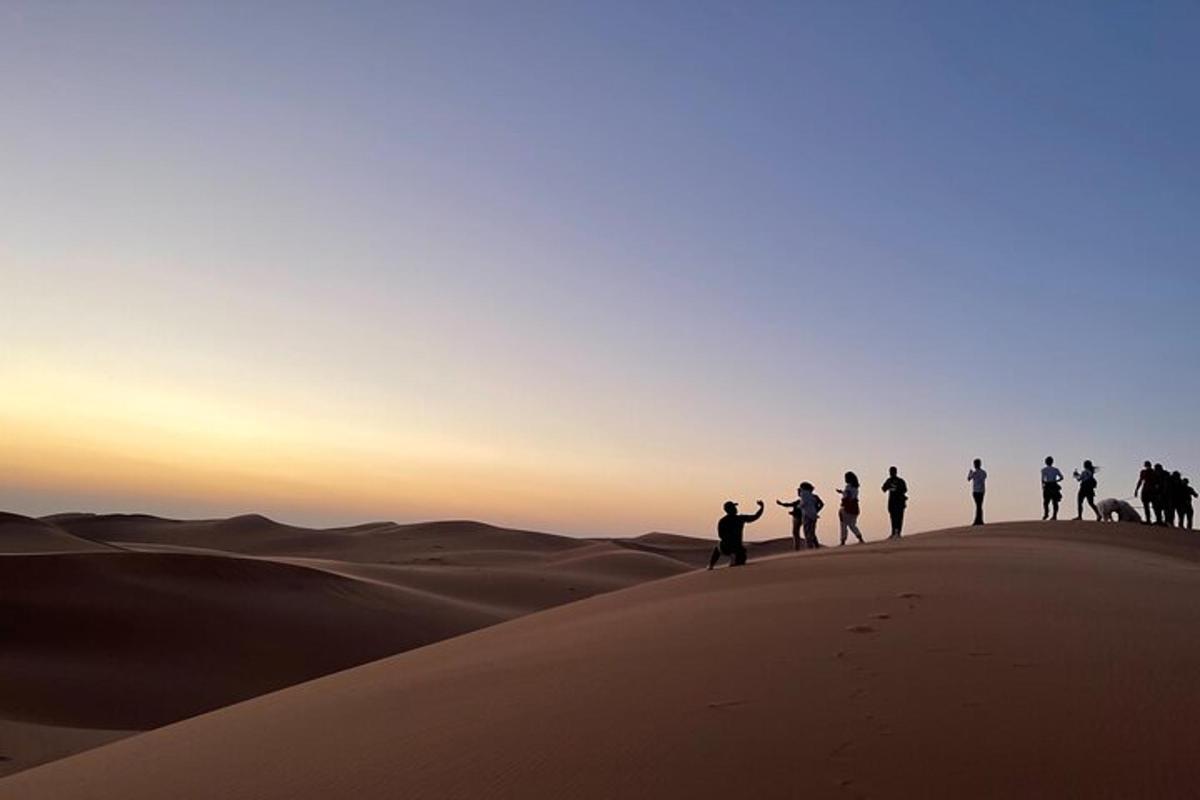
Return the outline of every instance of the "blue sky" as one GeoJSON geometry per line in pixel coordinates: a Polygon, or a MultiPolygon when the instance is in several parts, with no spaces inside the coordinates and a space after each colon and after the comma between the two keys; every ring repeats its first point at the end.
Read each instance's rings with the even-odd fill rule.
{"type": "Polygon", "coordinates": [[[13,4],[0,9],[0,87],[8,109],[0,129],[0,286],[13,309],[0,323],[10,354],[0,366],[27,394],[0,407],[0,424],[27,432],[28,449],[9,452],[0,504],[33,514],[80,506],[186,514],[263,511],[300,522],[462,516],[583,533],[707,530],[724,497],[784,496],[806,477],[830,495],[844,468],[873,478],[898,462],[914,484],[914,525],[947,525],[966,515],[965,465],[977,454],[993,469],[995,515],[1020,518],[1036,512],[1036,469],[1046,452],[1068,465],[1089,457],[1102,464],[1101,494],[1128,495],[1143,457],[1196,468],[1196,253],[1200,251],[1199,7],[1192,4],[355,4],[13,4]],[[237,480],[198,479],[196,443],[211,434],[205,470],[239,472],[237,480]],[[159,466],[174,476],[167,487],[137,477],[159,466]],[[247,452],[282,454],[250,469],[247,452]],[[112,441],[80,442],[100,424],[112,441]]]}

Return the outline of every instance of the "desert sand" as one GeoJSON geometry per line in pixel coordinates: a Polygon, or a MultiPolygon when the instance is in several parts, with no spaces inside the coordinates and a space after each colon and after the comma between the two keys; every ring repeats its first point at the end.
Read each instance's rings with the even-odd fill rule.
{"type": "Polygon", "coordinates": [[[334,530],[312,530],[284,525],[254,514],[226,520],[174,521],[143,515],[61,514],[39,520],[6,513],[0,516],[0,629],[5,634],[0,656],[0,775],[269,692],[558,604],[691,570],[708,553],[710,542],[675,536],[663,552],[654,541],[589,541],[465,522],[406,525],[376,523],[334,530]]]}
{"type": "Polygon", "coordinates": [[[760,559],[745,568],[687,572],[507,621],[125,739],[0,780],[2,798],[220,798],[224,799],[522,797],[1191,797],[1200,791],[1200,690],[1200,536],[1131,525],[1059,522],[1002,524],[932,533],[887,543],[760,559]]]}

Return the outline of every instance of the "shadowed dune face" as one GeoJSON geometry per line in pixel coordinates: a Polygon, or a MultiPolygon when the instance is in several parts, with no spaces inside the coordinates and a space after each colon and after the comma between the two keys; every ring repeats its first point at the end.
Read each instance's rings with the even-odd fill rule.
{"type": "Polygon", "coordinates": [[[41,520],[4,512],[0,512],[0,553],[23,554],[61,552],[94,552],[111,551],[111,547],[88,539],[74,536],[52,523],[41,520]]]}
{"type": "MultiPolygon", "coordinates": [[[[311,530],[284,525],[255,514],[225,520],[173,521],[145,515],[60,514],[40,520],[0,513],[0,733],[8,732],[16,744],[0,746],[0,775],[138,731],[151,728],[332,672],[559,604],[690,570],[689,560],[627,549],[615,543],[505,530],[470,521],[402,526],[384,522],[330,530],[311,530]]],[[[692,540],[692,550],[707,550],[708,542],[692,540]]]]}
{"type": "Polygon", "coordinates": [[[83,553],[17,558],[0,556],[0,624],[5,644],[0,654],[0,717],[27,722],[106,729],[142,729],[153,727],[308,679],[490,624],[500,618],[416,596],[389,586],[358,581],[316,570],[259,560],[160,553],[83,553]]]}
{"type": "Polygon", "coordinates": [[[525,617],[311,682],[34,769],[0,782],[2,798],[157,798],[185,790],[189,797],[262,800],[351,796],[359,798],[512,796],[531,797],[945,797],[1194,796],[1200,785],[1200,694],[1194,687],[1200,668],[1200,536],[1117,525],[1027,523],[938,533],[894,543],[778,558],[740,569],[685,574],[525,617]]]}

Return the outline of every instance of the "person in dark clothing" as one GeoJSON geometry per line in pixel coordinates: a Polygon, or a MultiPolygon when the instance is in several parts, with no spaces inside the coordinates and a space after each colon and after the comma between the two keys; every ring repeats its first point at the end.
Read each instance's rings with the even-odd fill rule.
{"type": "Polygon", "coordinates": [[[987,473],[982,467],[982,460],[977,458],[973,462],[973,468],[969,472],[967,478],[972,484],[972,495],[975,505],[975,511],[974,526],[980,526],[984,524],[983,510],[987,473]]]}
{"type": "Polygon", "coordinates": [[[1183,490],[1182,477],[1180,471],[1174,471],[1168,475],[1164,496],[1164,514],[1168,528],[1176,525],[1176,518],[1180,517],[1180,523],[1182,523],[1181,507],[1183,502],[1183,490]]]}
{"type": "Polygon", "coordinates": [[[724,504],[725,515],[720,519],[717,526],[719,541],[712,553],[708,569],[712,570],[722,555],[731,556],[731,566],[740,566],[746,564],[747,554],[743,540],[744,525],[759,519],[764,511],[764,503],[757,500],[758,512],[752,515],[739,515],[736,502],[728,501],[724,504]]]}
{"type": "Polygon", "coordinates": [[[792,525],[791,530],[794,546],[794,550],[798,551],[805,548],[805,541],[802,537],[803,514],[801,506],[803,499],[803,487],[797,489],[798,499],[794,501],[786,501],[776,500],[777,505],[790,509],[789,513],[792,518],[792,525]]]}
{"type": "Polygon", "coordinates": [[[1083,470],[1074,470],[1073,475],[1079,483],[1079,487],[1077,495],[1077,515],[1075,520],[1082,520],[1082,512],[1085,500],[1096,515],[1096,519],[1100,520],[1101,515],[1094,501],[1098,483],[1095,476],[1097,469],[1090,460],[1084,460],[1083,465],[1083,470]]]}
{"type": "Polygon", "coordinates": [[[1045,465],[1041,471],[1041,478],[1043,509],[1043,521],[1049,519],[1056,520],[1062,496],[1061,483],[1064,479],[1060,470],[1054,466],[1054,458],[1047,456],[1044,461],[1045,465]],[[1053,514],[1051,517],[1051,509],[1053,509],[1053,514]]]}
{"type": "Polygon", "coordinates": [[[1189,478],[1183,478],[1181,482],[1181,494],[1179,510],[1179,527],[1193,530],[1194,509],[1193,498],[1198,497],[1196,489],[1191,486],[1189,478]]]}
{"type": "Polygon", "coordinates": [[[1156,525],[1166,525],[1167,493],[1168,474],[1161,463],[1156,463],[1153,468],[1155,487],[1152,507],[1154,512],[1156,525]]]}
{"type": "Polygon", "coordinates": [[[904,516],[907,503],[907,483],[898,476],[898,469],[893,465],[889,470],[889,476],[882,485],[881,489],[888,495],[887,506],[891,524],[891,533],[888,538],[901,538],[904,516]]]}
{"type": "Polygon", "coordinates": [[[1142,501],[1144,516],[1143,525],[1152,523],[1151,509],[1154,504],[1157,489],[1156,478],[1151,462],[1147,460],[1144,464],[1135,487],[1135,497],[1139,497],[1142,501]]]}

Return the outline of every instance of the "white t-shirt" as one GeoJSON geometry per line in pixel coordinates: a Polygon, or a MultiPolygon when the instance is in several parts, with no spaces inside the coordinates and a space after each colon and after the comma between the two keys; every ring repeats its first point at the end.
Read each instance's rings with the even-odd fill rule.
{"type": "Polygon", "coordinates": [[[968,479],[972,481],[972,491],[977,494],[985,492],[985,482],[987,478],[987,471],[981,468],[971,470],[968,475],[968,479]]]}
{"type": "Polygon", "coordinates": [[[1059,469],[1053,466],[1046,466],[1041,469],[1042,482],[1043,484],[1056,482],[1062,480],[1063,476],[1059,469]]]}

